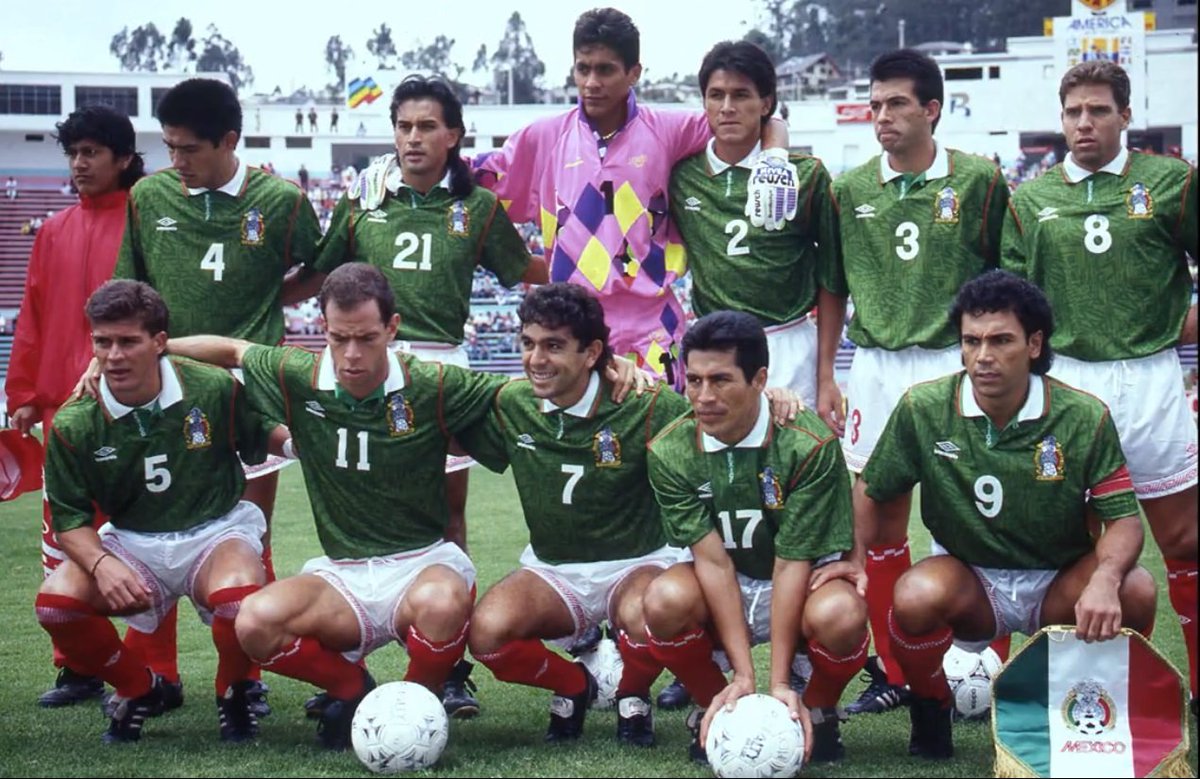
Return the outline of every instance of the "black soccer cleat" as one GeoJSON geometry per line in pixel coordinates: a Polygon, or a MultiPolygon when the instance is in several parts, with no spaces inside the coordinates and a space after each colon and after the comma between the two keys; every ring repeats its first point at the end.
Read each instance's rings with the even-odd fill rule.
{"type": "Polygon", "coordinates": [[[909,703],[911,727],[909,750],[909,755],[938,760],[952,759],[954,753],[952,737],[952,702],[948,701],[944,702],[929,698],[920,698],[913,696],[909,703]]]}
{"type": "Polygon", "coordinates": [[[320,719],[325,709],[333,699],[327,692],[321,691],[308,698],[303,705],[306,719],[320,719]]]}
{"type": "Polygon", "coordinates": [[[256,684],[254,680],[243,680],[228,687],[224,695],[216,698],[219,724],[220,740],[226,742],[240,742],[251,741],[258,736],[258,721],[251,696],[256,684]]]}
{"type": "Polygon", "coordinates": [[[463,720],[472,718],[480,714],[480,705],[473,693],[477,691],[477,685],[469,678],[474,665],[462,658],[452,670],[450,676],[443,685],[442,702],[448,717],[463,720]]]}
{"type": "Polygon", "coordinates": [[[857,699],[845,707],[845,712],[849,715],[883,713],[906,705],[911,697],[910,691],[905,687],[889,684],[885,671],[881,668],[878,656],[873,656],[868,659],[862,679],[869,683],[857,699]]]}
{"type": "Polygon", "coordinates": [[[578,658],[594,649],[600,642],[604,638],[604,634],[599,624],[589,626],[572,645],[566,650],[569,655],[574,658],[578,658]]]}
{"type": "Polygon", "coordinates": [[[364,686],[360,695],[348,700],[337,699],[330,696],[327,703],[320,716],[317,727],[317,739],[324,748],[334,751],[343,751],[350,747],[353,716],[359,704],[376,686],[375,679],[363,668],[364,686]]]}
{"type": "Polygon", "coordinates": [[[695,705],[685,719],[685,725],[691,734],[688,750],[689,759],[694,763],[705,766],[709,765],[705,746],[700,740],[701,725],[705,714],[705,709],[695,705]]]}
{"type": "Polygon", "coordinates": [[[655,737],[652,711],[649,698],[642,696],[623,696],[616,699],[617,719],[617,741],[622,744],[641,747],[652,747],[655,743],[655,737]]]}
{"type": "Polygon", "coordinates": [[[270,715],[272,711],[267,697],[270,687],[260,679],[258,680],[248,680],[250,685],[247,689],[246,694],[251,710],[257,718],[261,719],[270,715]]]}
{"type": "Polygon", "coordinates": [[[585,676],[585,688],[580,694],[571,697],[556,695],[551,699],[549,724],[544,740],[548,743],[563,743],[577,739],[582,735],[583,725],[588,709],[598,695],[598,684],[589,670],[581,664],[577,664],[585,676]]]}
{"type": "Polygon", "coordinates": [[[109,729],[102,735],[102,740],[108,744],[138,742],[145,719],[161,714],[164,709],[164,686],[160,677],[154,674],[150,690],[144,695],[130,699],[115,697],[114,711],[110,719],[109,729]]]}
{"type": "Polygon", "coordinates": [[[64,666],[59,671],[54,686],[38,697],[38,705],[42,707],[54,708],[72,705],[102,696],[105,688],[103,681],[97,677],[83,675],[75,672],[64,666]]]}
{"type": "Polygon", "coordinates": [[[683,709],[693,702],[690,695],[681,681],[676,676],[668,686],[661,690],[656,699],[657,708],[667,711],[683,709]]]}
{"type": "Polygon", "coordinates": [[[813,743],[809,762],[826,763],[834,763],[841,762],[845,756],[845,749],[840,734],[840,721],[846,718],[844,713],[836,707],[810,709],[813,734],[813,743]]]}
{"type": "MultiPolygon", "coordinates": [[[[156,715],[177,709],[182,707],[184,702],[183,681],[169,681],[159,677],[162,683],[163,701],[162,709],[156,715]]],[[[106,717],[112,717],[118,704],[115,692],[106,697],[102,704],[102,709],[106,717]]]]}

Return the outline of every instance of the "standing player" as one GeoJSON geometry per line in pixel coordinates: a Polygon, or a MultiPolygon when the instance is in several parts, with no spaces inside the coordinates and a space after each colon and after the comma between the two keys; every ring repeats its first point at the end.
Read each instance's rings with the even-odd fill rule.
{"type": "Polygon", "coordinates": [[[853,543],[851,498],[838,439],[813,411],[805,410],[792,425],[772,424],[763,395],[768,369],[768,345],[762,327],[751,314],[724,311],[701,318],[683,338],[683,362],[693,412],[679,419],[650,443],[650,476],[670,543],[690,547],[696,561],[675,566],[650,584],[643,604],[652,655],[675,673],[707,713],[700,724],[699,709],[688,720],[696,737],[690,752],[701,760],[707,726],[717,709],[757,690],[750,645],[771,641],[770,690],[803,724],[812,760],[830,762],[843,759],[837,702],[846,685],[864,666],[867,648],[867,612],[861,578],[836,574],[815,582],[813,572],[850,550],[853,543]],[[801,701],[789,679],[796,651],[807,642],[814,672],[801,701]],[[734,670],[729,685],[712,658],[713,628],[734,670]]]}
{"type": "MultiPolygon", "coordinates": [[[[335,208],[314,267],[323,274],[350,260],[378,266],[390,283],[403,319],[399,334],[404,350],[420,358],[469,368],[469,358],[462,344],[464,323],[469,313],[474,268],[478,265],[496,273],[504,287],[520,282],[543,283],[546,279],[545,262],[539,258],[534,260],[494,194],[475,185],[468,167],[459,157],[464,128],[461,103],[445,83],[411,75],[395,89],[390,110],[401,174],[384,183],[384,198],[375,209],[366,212],[357,206],[362,193],[353,186],[335,208]]],[[[447,538],[467,550],[465,513],[469,471],[459,469],[446,475],[450,520],[447,538]]],[[[452,716],[469,717],[478,712],[478,703],[466,688],[470,665],[464,663],[446,687],[445,707],[452,716]]]]}
{"type": "MultiPolygon", "coordinates": [[[[700,317],[719,310],[738,310],[753,314],[766,329],[771,356],[771,384],[793,388],[810,408],[817,404],[818,331],[808,317],[819,296],[831,296],[825,288],[836,287],[837,226],[832,204],[831,180],[820,160],[803,154],[789,156],[798,173],[800,199],[796,216],[777,232],[751,226],[743,214],[751,170],[759,152],[761,132],[776,108],[776,72],[767,54],[750,42],[722,42],[709,51],[700,67],[699,80],[712,137],[706,149],[675,166],[670,187],[671,212],[685,244],[693,282],[693,307],[700,317]]],[[[829,311],[835,318],[842,307],[832,300],[818,308],[823,343],[834,354],[839,346],[843,322],[820,314],[829,311]]]]}
{"type": "MultiPolygon", "coordinates": [[[[131,192],[126,230],[114,276],[146,281],[162,295],[172,313],[174,335],[213,333],[274,345],[284,338],[282,305],[310,297],[312,289],[285,290],[284,275],[293,265],[311,264],[319,234],[318,220],[306,195],[295,185],[244,164],[234,153],[242,130],[242,110],[235,93],[226,83],[197,77],[177,84],[163,96],[156,109],[173,167],[148,177],[131,192]]],[[[147,648],[157,672],[177,680],[172,614],[160,639],[147,648]]],[[[263,509],[269,524],[279,475],[272,471],[250,481],[246,497],[263,509]]],[[[263,561],[270,578],[274,578],[268,535],[263,561]]]]}
{"type": "Polygon", "coordinates": [[[1122,625],[1146,633],[1154,622],[1157,586],[1148,571],[1136,565],[1144,537],[1128,470],[1109,411],[1097,398],[1044,375],[1052,362],[1053,313],[1045,295],[1032,284],[1003,271],[993,271],[965,284],[956,299],[948,321],[960,332],[964,371],[911,387],[897,405],[862,476],[866,497],[855,535],[859,536],[854,558],[859,564],[890,505],[921,484],[921,515],[933,538],[933,553],[899,578],[889,623],[894,653],[912,689],[910,754],[935,759],[952,757],[951,723],[952,695],[941,666],[952,640],[972,651],[982,651],[994,638],[1016,632],[1031,634],[1049,624],[1076,624],[1076,636],[1088,641],[1111,639],[1122,625]],[[1091,511],[1103,521],[1103,535],[1093,544],[1086,515],[1091,511]]]}
{"type": "Polygon", "coordinates": [[[257,720],[251,705],[251,662],[238,643],[234,625],[241,601],[267,581],[261,558],[266,522],[259,507],[240,499],[246,484],[238,456],[247,462],[262,462],[268,440],[262,420],[247,409],[241,387],[226,371],[166,355],[168,312],[161,298],[146,284],[119,279],[105,284],[88,299],[86,310],[102,375],[97,398],[85,397],[62,407],[47,432],[46,487],[55,530],[68,557],[42,585],[35,600],[38,619],[74,668],[99,676],[116,688],[115,705],[105,742],[139,741],[144,718],[161,713],[165,704],[162,680],[149,669],[140,650],[121,641],[107,616],[120,615],[139,631],[151,633],[181,595],[187,595],[211,624],[218,653],[216,696],[222,741],[245,741],[257,735],[257,720]],[[92,521],[97,506],[111,522],[98,534],[92,521]]]}
{"type": "Polygon", "coordinates": [[[390,285],[379,270],[361,262],[339,266],[324,280],[319,297],[328,345],[322,353],[209,336],[171,341],[170,350],[244,370],[251,398],[271,417],[286,421],[298,452],[324,556],[308,561],[300,574],[274,582],[246,602],[236,626],[242,647],[266,669],[317,685],[330,695],[317,724],[321,744],[334,750],[348,747],[354,708],[375,684],[360,661],[374,650],[395,641],[403,642],[411,659],[405,677],[438,692],[465,651],[476,569],[460,546],[444,540],[448,518],[443,464],[451,438],[486,413],[493,394],[508,379],[422,361],[390,349],[399,325],[390,285]]]}
{"type": "MultiPolygon", "coordinates": [[[[57,141],[69,160],[71,179],[80,195],[80,202],[54,215],[38,232],[28,264],[24,295],[5,382],[11,426],[27,435],[41,422],[44,437],[57,410],[69,397],[79,375],[85,370],[92,356],[90,329],[83,312],[88,295],[111,277],[122,238],[129,189],[144,175],[144,162],[136,150],[136,136],[130,119],[104,106],[88,106],[75,111],[57,126],[57,141]],[[61,283],[65,279],[78,279],[81,283],[61,283]]],[[[104,685],[98,677],[83,676],[66,666],[61,652],[55,646],[54,663],[60,670],[54,687],[39,697],[39,705],[50,707],[68,705],[102,695],[104,685]]],[[[66,557],[52,528],[49,502],[43,502],[42,559],[44,575],[49,576],[66,557]]]]}
{"type": "Polygon", "coordinates": [[[1188,408],[1175,345],[1197,343],[1197,319],[1186,255],[1198,256],[1196,170],[1182,160],[1127,151],[1121,137],[1131,118],[1128,74],[1112,62],[1098,61],[1080,64],[1066,73],[1059,88],[1063,129],[1070,151],[1062,163],[1017,190],[1004,236],[1004,266],[1028,277],[1045,291],[1062,323],[1051,343],[1058,355],[1053,375],[1098,397],[1111,409],[1136,493],[1167,565],[1169,599],[1182,624],[1189,661],[1194,713],[1197,699],[1197,430],[1188,408]]]}
{"type": "MultiPolygon", "coordinates": [[[[848,337],[858,346],[848,380],[848,416],[840,418],[841,401],[832,369],[836,348],[821,350],[818,411],[834,429],[843,432],[843,451],[850,471],[861,473],[896,402],[909,385],[956,371],[961,366],[954,329],[944,315],[961,284],[998,262],[999,245],[1009,190],[998,167],[989,160],[947,148],[933,139],[945,93],[940,68],[930,57],[910,49],[882,54],[871,66],[871,106],[875,131],[884,153],[840,177],[833,185],[839,217],[843,286],[830,291],[851,296],[855,309],[848,337]]],[[[907,538],[909,505],[901,499],[893,502],[867,559],[868,603],[877,659],[868,665],[871,683],[847,710],[851,713],[879,713],[901,705],[905,695],[903,674],[890,658],[886,619],[895,582],[912,564],[907,538]]],[[[821,304],[822,320],[841,321],[845,310],[828,299],[821,304]]],[[[854,486],[855,507],[863,505],[863,486],[854,486]]]]}

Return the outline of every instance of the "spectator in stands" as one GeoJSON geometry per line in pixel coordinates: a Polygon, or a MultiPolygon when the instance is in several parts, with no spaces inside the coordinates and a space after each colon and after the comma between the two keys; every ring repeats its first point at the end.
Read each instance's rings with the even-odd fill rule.
{"type": "Polygon", "coordinates": [[[339,115],[336,106],[334,106],[331,111],[330,118],[330,124],[329,129],[331,133],[338,133],[338,127],[339,115]]]}
{"type": "Polygon", "coordinates": [[[10,175],[6,181],[6,192],[5,194],[7,199],[14,200],[18,198],[18,183],[15,177],[10,175]]]}
{"type": "Polygon", "coordinates": [[[65,196],[76,194],[74,187],[70,179],[65,180],[60,188],[60,193],[65,196]]]}
{"type": "Polygon", "coordinates": [[[20,229],[20,233],[24,236],[32,235],[34,231],[31,220],[25,220],[21,225],[20,229]]]}
{"type": "Polygon", "coordinates": [[[300,187],[307,192],[309,184],[309,172],[303,163],[299,169],[298,176],[300,187]]]}
{"type": "MultiPolygon", "coordinates": [[[[14,338],[5,388],[11,426],[27,435],[38,422],[46,432],[57,409],[65,402],[92,357],[91,330],[84,316],[84,303],[93,291],[112,276],[124,230],[128,191],[144,173],[143,160],[136,150],[134,128],[127,117],[105,106],[81,107],[57,125],[57,140],[66,155],[72,179],[81,200],[48,220],[35,240],[28,267],[18,329],[14,338]]],[[[61,669],[54,687],[38,699],[42,706],[64,706],[102,695],[103,683],[97,678],[78,674],[66,667],[62,655],[55,650],[55,665],[61,669]]],[[[43,504],[43,571],[48,576],[65,558],[55,535],[49,531],[49,510],[43,504]]],[[[40,217],[32,221],[30,229],[43,225],[40,217]]]]}
{"type": "Polygon", "coordinates": [[[30,221],[31,230],[32,234],[36,235],[39,230],[40,230],[44,223],[44,219],[40,216],[36,216],[30,221]]]}

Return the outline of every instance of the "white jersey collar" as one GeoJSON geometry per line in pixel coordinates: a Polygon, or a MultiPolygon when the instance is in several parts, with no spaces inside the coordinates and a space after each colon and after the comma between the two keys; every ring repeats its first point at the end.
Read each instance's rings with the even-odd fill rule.
{"type": "MultiPolygon", "coordinates": [[[[1086,169],[1076,163],[1072,153],[1068,153],[1063,163],[1064,174],[1070,183],[1076,184],[1092,176],[1094,172],[1086,169]]],[[[1104,172],[1119,176],[1123,174],[1129,158],[1128,148],[1122,147],[1115,158],[1095,172],[1104,172]]]]}
{"type": "Polygon", "coordinates": [[[704,451],[708,453],[717,452],[731,448],[761,448],[766,440],[770,427],[770,408],[765,396],[760,394],[758,416],[755,424],[749,433],[739,442],[731,446],[706,433],[701,433],[701,443],[704,451]]]}
{"type": "MultiPolygon", "coordinates": [[[[935,142],[935,154],[932,164],[924,173],[925,180],[930,181],[947,177],[950,173],[950,163],[948,149],[935,142]]],[[[880,178],[886,184],[901,176],[903,172],[894,170],[890,165],[887,152],[883,152],[880,156],[880,178]]]]}
{"type": "MultiPolygon", "coordinates": [[[[1045,412],[1045,395],[1043,378],[1039,375],[1031,374],[1028,394],[1024,404],[1017,414],[1016,422],[1024,422],[1039,419],[1045,412]]],[[[964,372],[960,388],[960,407],[963,417],[981,417],[986,416],[985,412],[981,409],[975,397],[971,380],[969,374],[964,372]]]]}
{"type": "MultiPolygon", "coordinates": [[[[248,167],[235,157],[237,163],[237,167],[233,176],[228,182],[215,190],[229,195],[236,198],[241,192],[248,174],[248,167]]],[[[187,187],[187,191],[190,197],[210,191],[207,187],[193,188],[187,187]]]]}
{"type": "Polygon", "coordinates": [[[118,401],[112,393],[103,375],[100,380],[100,392],[101,400],[109,415],[115,419],[121,418],[138,408],[153,409],[157,402],[159,409],[165,409],[182,400],[182,389],[174,369],[167,357],[163,356],[159,360],[159,369],[161,386],[160,392],[154,399],[138,407],[127,406],[118,401]]]}
{"type": "Polygon", "coordinates": [[[564,409],[555,404],[549,399],[542,399],[541,409],[543,413],[551,413],[557,411],[580,418],[585,418],[589,417],[600,387],[599,373],[595,370],[591,370],[587,388],[580,400],[570,407],[564,409]]]}
{"type": "MultiPolygon", "coordinates": [[[[338,385],[331,350],[327,345],[321,355],[316,388],[321,391],[334,391],[338,385]]],[[[406,384],[404,371],[395,352],[389,350],[388,354],[389,360],[388,374],[384,384],[384,391],[385,395],[405,388],[406,384]]]]}
{"type": "Polygon", "coordinates": [[[713,175],[721,174],[731,167],[736,167],[753,170],[755,160],[761,151],[761,141],[757,142],[748,154],[740,161],[731,165],[720,158],[715,151],[715,138],[710,138],[706,150],[709,167],[713,175]]]}

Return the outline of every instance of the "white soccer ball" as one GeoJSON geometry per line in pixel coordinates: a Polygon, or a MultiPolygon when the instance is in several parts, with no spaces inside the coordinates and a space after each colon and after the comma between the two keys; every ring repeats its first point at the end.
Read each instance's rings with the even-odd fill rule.
{"type": "Polygon", "coordinates": [[[755,694],[740,698],[732,712],[723,707],[714,716],[708,731],[705,747],[709,763],[716,777],[795,777],[803,765],[804,737],[800,724],[791,719],[786,705],[774,698],[763,694],[755,694]]]}
{"type": "Polygon", "coordinates": [[[448,739],[448,719],[441,701],[425,687],[411,682],[390,682],[378,687],[367,695],[357,707],[352,722],[352,745],[357,756],[368,769],[376,773],[396,773],[429,768],[440,758],[448,739]]]}
{"type": "Polygon", "coordinates": [[[967,720],[982,719],[989,713],[991,704],[991,683],[993,675],[997,672],[1002,664],[997,654],[989,647],[981,653],[968,652],[952,645],[943,659],[943,669],[953,696],[957,718],[967,720]]]}
{"type": "Polygon", "coordinates": [[[580,655],[578,659],[592,674],[598,685],[598,695],[590,707],[594,709],[609,709],[615,705],[616,694],[623,672],[623,661],[616,643],[612,639],[604,638],[592,649],[580,655]]]}

